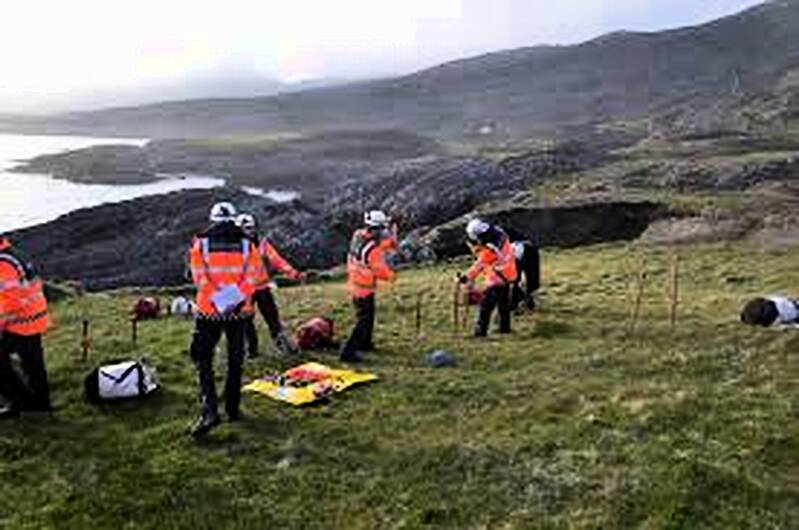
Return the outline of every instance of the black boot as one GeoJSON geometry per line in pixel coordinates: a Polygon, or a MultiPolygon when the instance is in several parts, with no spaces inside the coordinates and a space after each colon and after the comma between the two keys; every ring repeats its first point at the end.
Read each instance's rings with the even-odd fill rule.
{"type": "Polygon", "coordinates": [[[219,425],[221,421],[218,413],[212,412],[203,412],[191,426],[190,433],[192,437],[197,438],[204,436],[214,428],[219,425]]]}
{"type": "Polygon", "coordinates": [[[340,361],[348,363],[360,363],[364,361],[362,353],[356,350],[342,350],[340,357],[340,361]]]}

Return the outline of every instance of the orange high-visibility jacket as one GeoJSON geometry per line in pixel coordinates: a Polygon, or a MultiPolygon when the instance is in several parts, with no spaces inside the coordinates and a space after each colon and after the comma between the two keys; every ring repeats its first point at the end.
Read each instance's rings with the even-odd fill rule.
{"type": "MultiPolygon", "coordinates": [[[[296,279],[299,277],[299,273],[287,260],[282,257],[268,239],[267,237],[262,238],[258,247],[258,251],[263,260],[271,267],[281,272],[291,279],[296,279]]],[[[267,274],[266,281],[269,281],[268,268],[266,274],[267,274]]]]}
{"type": "Polygon", "coordinates": [[[43,292],[43,285],[33,265],[12,249],[8,239],[0,238],[0,331],[26,336],[41,334],[48,330],[50,323],[48,313],[47,303],[43,292]]]}
{"type": "Polygon", "coordinates": [[[388,265],[385,260],[385,253],[393,244],[385,239],[381,239],[368,229],[359,229],[354,233],[351,241],[347,264],[348,278],[348,284],[351,295],[356,298],[362,298],[372,295],[377,290],[377,281],[392,281],[396,274],[388,265]]]}
{"type": "Polygon", "coordinates": [[[221,317],[211,299],[217,291],[227,285],[237,285],[239,290],[248,298],[236,316],[248,315],[253,313],[252,295],[255,291],[266,287],[267,281],[266,272],[258,250],[252,242],[244,237],[238,238],[218,238],[211,234],[196,236],[190,251],[190,263],[193,282],[197,287],[196,301],[198,314],[203,317],[217,318],[221,317]]]}
{"type": "Polygon", "coordinates": [[[511,244],[508,238],[504,238],[499,248],[492,245],[484,246],[478,246],[475,250],[475,254],[477,258],[475,262],[466,273],[467,278],[472,281],[485,272],[486,278],[486,285],[489,287],[507,284],[515,281],[517,277],[517,270],[516,263],[511,244]]]}

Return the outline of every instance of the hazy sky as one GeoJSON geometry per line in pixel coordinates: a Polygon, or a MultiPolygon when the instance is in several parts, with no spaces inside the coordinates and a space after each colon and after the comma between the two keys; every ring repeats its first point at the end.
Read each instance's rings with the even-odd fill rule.
{"type": "Polygon", "coordinates": [[[363,77],[407,72],[452,59],[499,49],[547,43],[575,43],[617,29],[650,30],[700,23],[761,2],[754,0],[243,0],[204,1],[200,0],[21,0],[3,2],[3,27],[0,31],[0,102],[77,91],[146,85],[193,75],[222,71],[253,72],[287,81],[324,77],[363,77]]]}

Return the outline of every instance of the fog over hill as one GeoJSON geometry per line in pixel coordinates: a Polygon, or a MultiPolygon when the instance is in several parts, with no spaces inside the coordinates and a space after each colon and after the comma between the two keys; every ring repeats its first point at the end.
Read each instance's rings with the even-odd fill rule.
{"type": "Polygon", "coordinates": [[[64,114],[44,120],[0,124],[5,129],[13,128],[41,132],[69,132],[156,137],[188,137],[374,127],[404,129],[444,137],[458,137],[480,131],[509,136],[523,136],[583,124],[654,117],[655,126],[688,130],[747,127],[757,122],[792,118],[799,80],[799,0],[772,0],[749,10],[699,26],[650,33],[617,32],[578,45],[522,48],[460,60],[401,77],[253,98],[208,99],[64,114]]]}

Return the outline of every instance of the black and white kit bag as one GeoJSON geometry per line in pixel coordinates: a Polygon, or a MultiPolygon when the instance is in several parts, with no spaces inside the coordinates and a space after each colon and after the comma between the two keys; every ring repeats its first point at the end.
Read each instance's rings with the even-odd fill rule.
{"type": "Polygon", "coordinates": [[[100,402],[124,399],[134,399],[144,397],[155,391],[159,386],[154,369],[139,361],[127,361],[97,368],[88,375],[85,381],[85,392],[88,400],[94,402],[100,402]]]}

